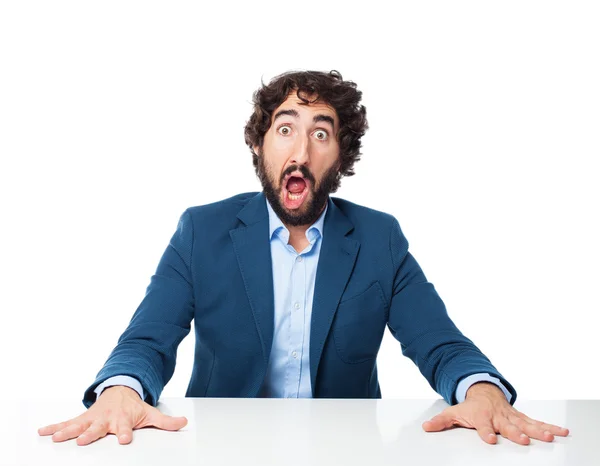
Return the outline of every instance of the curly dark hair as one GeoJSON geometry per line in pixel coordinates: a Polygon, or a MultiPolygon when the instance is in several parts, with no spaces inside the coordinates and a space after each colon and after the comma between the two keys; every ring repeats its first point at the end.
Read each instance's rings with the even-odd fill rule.
{"type": "Polygon", "coordinates": [[[340,149],[340,168],[338,178],[338,186],[340,177],[354,175],[353,165],[360,159],[361,138],[369,127],[366,117],[366,108],[360,104],[362,93],[353,81],[344,81],[339,71],[333,70],[328,73],[316,71],[293,71],[284,73],[275,77],[266,86],[261,79],[262,86],[253,95],[254,111],[244,128],[245,142],[249,146],[253,156],[253,164],[258,176],[259,170],[259,155],[254,152],[253,146],[262,147],[265,134],[270,128],[272,115],[275,109],[283,103],[291,92],[295,90],[298,98],[304,104],[308,104],[318,101],[324,102],[334,108],[339,118],[339,129],[337,138],[340,149]],[[310,101],[303,96],[314,96],[314,100],[310,101]]]}

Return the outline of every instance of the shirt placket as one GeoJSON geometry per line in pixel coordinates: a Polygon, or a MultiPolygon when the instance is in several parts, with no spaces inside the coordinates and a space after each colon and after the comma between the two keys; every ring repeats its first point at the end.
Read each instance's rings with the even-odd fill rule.
{"type": "Polygon", "coordinates": [[[290,307],[289,311],[291,326],[290,343],[290,347],[288,351],[288,373],[286,378],[289,384],[286,388],[286,396],[290,398],[298,398],[301,373],[301,366],[303,350],[303,339],[305,311],[306,270],[305,261],[303,255],[296,255],[292,267],[292,281],[290,307]]]}

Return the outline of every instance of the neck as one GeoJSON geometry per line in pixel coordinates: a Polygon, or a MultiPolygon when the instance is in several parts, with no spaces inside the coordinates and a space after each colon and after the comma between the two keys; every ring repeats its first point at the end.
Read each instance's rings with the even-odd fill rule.
{"type": "MultiPolygon", "coordinates": [[[[283,223],[290,233],[290,244],[294,238],[296,240],[306,238],[306,232],[312,224],[309,224],[293,226],[283,223]]],[[[325,209],[327,203],[324,203],[323,207],[320,210],[315,220],[316,221],[325,209]]]]}

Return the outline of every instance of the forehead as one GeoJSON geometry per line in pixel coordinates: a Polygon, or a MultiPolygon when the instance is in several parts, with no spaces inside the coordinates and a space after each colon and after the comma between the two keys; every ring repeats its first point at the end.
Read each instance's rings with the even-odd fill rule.
{"type": "MultiPolygon", "coordinates": [[[[337,113],[333,107],[319,100],[310,104],[306,104],[298,98],[295,90],[291,92],[283,103],[272,112],[272,120],[279,110],[286,109],[296,109],[300,114],[307,113],[311,116],[314,114],[322,114],[331,116],[337,124],[338,122],[337,113]]],[[[314,96],[306,96],[307,100],[312,100],[314,96]]]]}

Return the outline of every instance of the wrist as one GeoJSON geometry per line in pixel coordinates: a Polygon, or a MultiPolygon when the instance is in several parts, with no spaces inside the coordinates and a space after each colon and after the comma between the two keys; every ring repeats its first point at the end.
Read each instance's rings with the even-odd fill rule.
{"type": "Polygon", "coordinates": [[[110,391],[111,393],[116,392],[126,393],[131,392],[135,393],[139,398],[139,394],[135,390],[130,387],[123,385],[112,385],[110,386],[105,388],[99,396],[101,396],[106,393],[110,391]]]}
{"type": "Polygon", "coordinates": [[[475,396],[481,395],[490,396],[495,396],[500,397],[506,400],[506,397],[500,388],[496,385],[490,382],[481,381],[483,382],[477,382],[470,387],[469,388],[466,393],[465,400],[475,396]]]}

